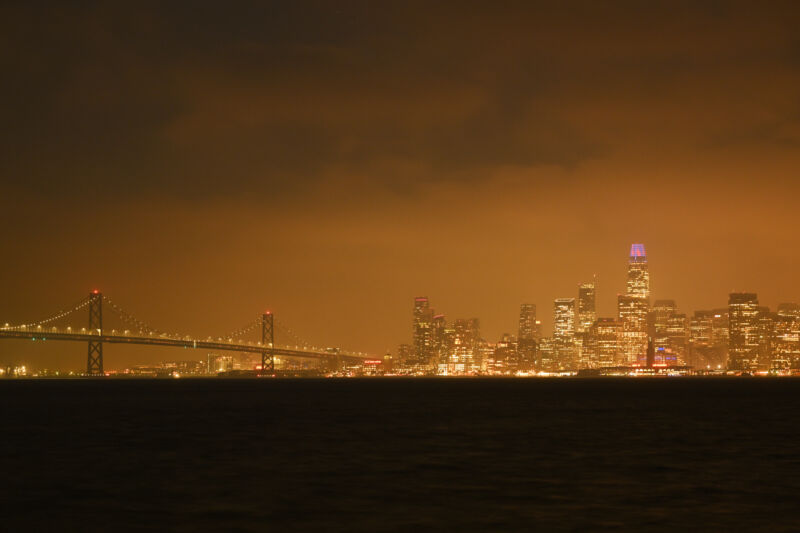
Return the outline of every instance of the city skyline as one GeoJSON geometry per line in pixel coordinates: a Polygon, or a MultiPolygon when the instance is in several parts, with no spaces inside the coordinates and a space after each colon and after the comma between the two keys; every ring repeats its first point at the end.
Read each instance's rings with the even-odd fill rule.
{"type": "Polygon", "coordinates": [[[735,291],[728,294],[727,304],[710,309],[682,310],[674,299],[651,299],[651,275],[647,252],[643,242],[630,245],[624,292],[617,293],[617,310],[615,316],[597,316],[597,276],[590,282],[577,282],[577,297],[561,297],[553,299],[553,327],[549,336],[544,334],[535,302],[520,303],[517,335],[505,332],[494,340],[480,333],[480,318],[457,318],[450,324],[445,314],[435,314],[427,297],[415,297],[411,344],[401,344],[391,359],[396,374],[475,375],[535,375],[605,370],[616,375],[638,372],[642,368],[663,368],[686,373],[713,371],[784,373],[800,370],[800,303],[783,302],[773,310],[760,304],[756,293],[735,291]]]}
{"type": "MultiPolygon", "coordinates": [[[[598,309],[598,275],[592,274],[590,282],[577,282],[575,296],[553,298],[553,313],[536,313],[538,303],[519,304],[517,322],[503,329],[503,333],[491,338],[481,326],[482,316],[455,319],[455,330],[474,333],[456,333],[457,338],[469,338],[475,348],[465,349],[470,358],[491,357],[488,350],[503,350],[512,341],[516,351],[519,341],[519,354],[513,355],[532,370],[554,365],[572,369],[594,367],[611,355],[610,347],[604,356],[602,346],[604,332],[618,331],[619,345],[615,350],[625,355],[612,357],[615,364],[641,365],[645,359],[648,338],[654,342],[657,350],[680,351],[680,358],[670,354],[669,364],[696,364],[688,357],[690,337],[704,325],[694,323],[702,316],[709,314],[709,332],[720,310],[727,312],[732,301],[739,297],[752,304],[744,314],[755,320],[759,310],[769,311],[770,306],[759,305],[758,294],[753,292],[734,291],[727,294],[728,303],[695,310],[679,307],[674,299],[652,299],[650,264],[644,243],[630,244],[623,291],[616,293],[616,312],[604,316],[598,309]],[[536,342],[544,338],[543,344],[546,363],[542,363],[536,342]],[[527,347],[522,344],[527,338],[536,341],[527,347]],[[551,336],[542,335],[548,328],[548,317],[551,336]],[[675,341],[682,343],[680,348],[673,350],[675,341]],[[478,342],[489,344],[479,350],[478,342]]],[[[390,358],[389,362],[411,358],[418,370],[428,365],[442,349],[448,316],[432,309],[428,297],[415,297],[413,340],[410,344],[370,354],[361,350],[343,350],[348,353],[362,354],[368,359],[390,358]]],[[[57,349],[50,348],[50,353],[22,348],[17,355],[7,356],[3,364],[31,366],[30,361],[39,367],[76,371],[76,360],[70,357],[65,360],[57,349]]],[[[748,331],[741,334],[753,346],[727,352],[727,341],[724,355],[711,355],[706,359],[717,363],[731,361],[730,369],[741,370],[756,366],[748,363],[758,359],[758,343],[749,331],[757,325],[747,325],[748,331]]],[[[146,366],[153,363],[175,365],[174,359],[159,359],[145,352],[130,358],[123,356],[109,367],[115,371],[122,370],[121,361],[127,367],[156,368],[146,366]]],[[[774,313],[793,317],[798,304],[782,301],[775,306],[774,313]]],[[[458,356],[452,355],[451,373],[466,372],[458,356]]],[[[342,350],[341,346],[323,342],[317,350],[342,350]]],[[[300,341],[293,331],[283,343],[304,342],[309,348],[313,344],[300,341]]],[[[234,357],[235,364],[230,369],[249,369],[234,357]]],[[[790,324],[784,333],[796,334],[795,327],[790,324]]],[[[17,344],[5,353],[10,353],[21,345],[17,344]]],[[[206,358],[219,356],[210,352],[206,358]]],[[[190,362],[177,360],[178,365],[190,362]]]]}

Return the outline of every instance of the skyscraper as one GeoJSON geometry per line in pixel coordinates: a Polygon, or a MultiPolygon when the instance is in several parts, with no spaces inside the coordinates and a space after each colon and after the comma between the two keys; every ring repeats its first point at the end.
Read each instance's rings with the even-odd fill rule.
{"type": "Polygon", "coordinates": [[[578,288],[577,313],[576,331],[580,332],[584,332],[589,330],[596,319],[596,286],[594,282],[589,283],[581,283],[578,288]]]}
{"type": "Polygon", "coordinates": [[[688,326],[686,315],[677,312],[677,306],[674,300],[656,300],[649,314],[649,329],[648,334],[653,338],[657,362],[670,365],[679,364],[684,364],[686,360],[686,331],[688,326]]]}
{"type": "Polygon", "coordinates": [[[756,368],[758,361],[759,339],[759,309],[757,295],[753,293],[730,293],[728,307],[729,321],[729,348],[728,369],[750,371],[756,368]]]}
{"type": "Polygon", "coordinates": [[[682,365],[686,363],[688,319],[685,313],[673,313],[668,321],[667,328],[668,344],[667,342],[668,353],[664,362],[671,365],[676,364],[682,365]]]}
{"type": "Polygon", "coordinates": [[[769,308],[764,306],[759,306],[758,311],[758,343],[759,347],[758,351],[757,366],[758,370],[766,370],[771,368],[773,360],[773,352],[776,343],[775,334],[775,329],[777,314],[770,312],[769,308]]]}
{"type": "Polygon", "coordinates": [[[578,285],[578,296],[576,305],[575,342],[575,348],[576,356],[579,368],[589,368],[593,366],[593,361],[595,349],[592,345],[592,340],[589,335],[592,326],[596,319],[596,287],[594,282],[582,283],[578,285]]]}
{"type": "Polygon", "coordinates": [[[450,347],[448,374],[459,374],[475,372],[480,370],[480,356],[479,352],[480,336],[479,320],[476,317],[471,319],[456,319],[453,324],[453,332],[450,347]]]}
{"type": "Polygon", "coordinates": [[[427,297],[417,297],[414,302],[413,323],[413,338],[414,356],[411,362],[415,366],[420,370],[431,366],[434,362],[434,326],[433,322],[434,312],[430,307],[429,302],[427,297]]]}
{"type": "Polygon", "coordinates": [[[536,356],[537,340],[537,331],[536,308],[535,304],[521,304],[520,309],[519,323],[517,343],[518,357],[517,356],[518,369],[526,371],[534,369],[536,356]]]}
{"type": "Polygon", "coordinates": [[[516,338],[510,334],[504,333],[494,347],[490,369],[497,373],[512,374],[519,369],[519,352],[516,338]]]}
{"type": "Polygon", "coordinates": [[[649,315],[649,335],[653,337],[655,350],[668,348],[668,327],[670,318],[677,312],[677,307],[674,300],[656,300],[651,308],[649,315]]]}
{"type": "Polygon", "coordinates": [[[783,303],[778,306],[776,315],[774,319],[774,342],[772,368],[782,370],[800,368],[800,305],[791,303],[783,303]]]}
{"type": "Polygon", "coordinates": [[[600,318],[595,321],[590,331],[594,352],[592,367],[607,367],[616,365],[619,361],[620,351],[620,340],[622,327],[620,321],[612,318],[600,318]]]}
{"type": "Polygon", "coordinates": [[[434,362],[435,366],[446,364],[447,360],[448,341],[447,328],[447,324],[445,315],[440,314],[433,316],[432,320],[433,334],[433,345],[432,349],[434,362]]]}
{"type": "Polygon", "coordinates": [[[718,309],[714,310],[696,310],[689,324],[688,363],[697,368],[702,368],[706,367],[715,368],[726,365],[729,339],[728,328],[728,309],[718,309]]]}
{"type": "Polygon", "coordinates": [[[574,369],[576,364],[575,357],[575,298],[559,298],[554,301],[554,325],[553,342],[554,354],[562,369],[574,369]]]}
{"type": "Polygon", "coordinates": [[[632,244],[629,257],[627,277],[627,295],[648,299],[649,302],[650,292],[650,279],[647,259],[644,244],[632,244]]]}
{"type": "Polygon", "coordinates": [[[518,333],[518,339],[535,339],[536,315],[536,304],[521,304],[520,309],[518,333]]]}
{"type": "Polygon", "coordinates": [[[644,362],[646,358],[647,342],[647,319],[649,310],[650,282],[647,258],[643,244],[632,244],[628,261],[627,280],[627,294],[618,296],[618,316],[622,324],[622,340],[621,345],[625,361],[629,364],[644,362]]]}
{"type": "Polygon", "coordinates": [[[626,295],[618,295],[618,317],[621,324],[621,339],[620,346],[622,354],[623,363],[628,364],[643,363],[646,357],[647,339],[647,317],[648,311],[647,300],[639,297],[626,295]]]}

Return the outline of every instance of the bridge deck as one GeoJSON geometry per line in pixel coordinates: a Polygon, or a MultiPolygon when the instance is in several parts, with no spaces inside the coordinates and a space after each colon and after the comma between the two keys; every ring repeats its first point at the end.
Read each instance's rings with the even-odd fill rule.
{"type": "MultiPolygon", "coordinates": [[[[75,341],[85,342],[94,341],[100,341],[104,343],[139,345],[147,345],[193,349],[262,353],[270,349],[259,343],[235,343],[219,341],[188,339],[181,339],[158,336],[137,336],[80,332],[81,333],[25,329],[0,329],[0,338],[10,338],[34,340],[75,341]]],[[[337,355],[343,358],[360,360],[369,359],[366,355],[343,352],[335,353],[280,346],[275,346],[273,353],[277,356],[307,358],[325,358],[337,355]]]]}

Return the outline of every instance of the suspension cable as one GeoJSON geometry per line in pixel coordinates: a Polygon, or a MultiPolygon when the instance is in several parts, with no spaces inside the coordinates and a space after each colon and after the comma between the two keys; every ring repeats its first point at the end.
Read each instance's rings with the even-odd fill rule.
{"type": "Polygon", "coordinates": [[[85,307],[89,304],[89,298],[84,298],[67,310],[61,310],[56,314],[41,320],[28,323],[24,323],[16,326],[7,326],[0,327],[0,329],[9,329],[21,327],[32,327],[41,326],[55,321],[70,315],[75,312],[85,307]]]}

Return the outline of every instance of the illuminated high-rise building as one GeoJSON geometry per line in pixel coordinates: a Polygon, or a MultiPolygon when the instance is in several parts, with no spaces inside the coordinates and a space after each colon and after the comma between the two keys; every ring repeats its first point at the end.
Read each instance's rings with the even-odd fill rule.
{"type": "Polygon", "coordinates": [[[576,303],[576,307],[575,338],[574,347],[578,368],[593,368],[594,351],[593,340],[590,336],[590,330],[596,319],[596,286],[594,282],[582,283],[578,285],[578,297],[576,303]]]}
{"type": "Polygon", "coordinates": [[[447,327],[446,319],[445,315],[440,314],[438,315],[434,315],[432,320],[433,334],[433,359],[437,366],[443,363],[446,363],[448,346],[447,327]]]}
{"type": "Polygon", "coordinates": [[[627,295],[637,297],[644,298],[649,301],[650,295],[650,279],[647,259],[644,244],[632,244],[631,246],[628,264],[627,279],[627,295]]]}
{"type": "Polygon", "coordinates": [[[576,332],[585,332],[589,330],[596,319],[596,284],[593,282],[589,283],[581,283],[578,288],[577,311],[576,332]]]}
{"type": "Polygon", "coordinates": [[[555,350],[554,341],[552,337],[541,337],[538,341],[537,358],[537,371],[555,371],[559,369],[558,359],[555,350]]]}
{"type": "Polygon", "coordinates": [[[535,364],[537,341],[537,331],[536,308],[535,304],[521,304],[520,309],[519,324],[517,342],[518,357],[517,362],[518,369],[526,371],[534,369],[535,364]]]}
{"type": "Polygon", "coordinates": [[[632,244],[628,261],[627,280],[627,294],[618,296],[618,317],[622,324],[622,336],[621,345],[624,362],[628,364],[643,364],[646,360],[648,337],[648,320],[650,289],[650,282],[647,258],[643,244],[632,244]]]}
{"type": "Polygon", "coordinates": [[[793,320],[800,320],[800,304],[792,303],[780,303],[777,308],[777,313],[779,316],[793,320]]]}
{"type": "Polygon", "coordinates": [[[771,368],[778,370],[796,369],[800,368],[800,305],[791,303],[783,303],[778,306],[774,319],[773,350],[773,356],[771,368]]]}
{"type": "Polygon", "coordinates": [[[517,345],[517,341],[512,335],[505,333],[494,347],[494,351],[492,355],[491,370],[497,373],[508,374],[512,374],[519,369],[519,353],[517,345]]]}
{"type": "Polygon", "coordinates": [[[695,311],[694,315],[689,322],[689,335],[687,349],[688,364],[697,368],[705,368],[714,369],[725,366],[727,362],[728,344],[728,309],[723,309],[695,311]]]}
{"type": "Polygon", "coordinates": [[[621,337],[620,346],[622,354],[622,364],[643,364],[645,360],[648,340],[647,329],[647,323],[648,307],[646,299],[636,296],[618,295],[618,318],[621,324],[621,337]]]}
{"type": "Polygon", "coordinates": [[[411,363],[416,366],[421,370],[434,364],[434,311],[430,307],[428,298],[424,297],[415,297],[413,316],[413,339],[414,355],[411,363]]]}
{"type": "Polygon", "coordinates": [[[664,362],[670,365],[685,365],[687,356],[687,340],[688,320],[686,314],[682,313],[673,313],[668,320],[666,333],[668,338],[666,359],[664,362]]]}
{"type": "Polygon", "coordinates": [[[407,368],[413,362],[414,356],[414,348],[411,344],[403,343],[398,346],[397,357],[398,365],[403,368],[407,368]]]}
{"type": "Polygon", "coordinates": [[[618,365],[621,354],[620,344],[622,325],[619,320],[612,318],[600,318],[595,321],[590,331],[591,343],[594,350],[593,363],[592,367],[606,367],[618,365]]]}
{"type": "Polygon", "coordinates": [[[759,348],[759,307],[756,293],[730,293],[728,307],[729,321],[729,345],[728,368],[734,370],[750,371],[757,368],[759,348]]]}
{"type": "Polygon", "coordinates": [[[449,345],[449,349],[447,369],[447,374],[462,374],[480,371],[481,355],[479,352],[480,342],[479,320],[476,317],[471,319],[456,319],[453,324],[452,333],[449,345]]]}
{"type": "Polygon", "coordinates": [[[653,304],[649,312],[648,318],[649,334],[653,338],[655,350],[668,347],[668,334],[667,332],[669,320],[677,311],[677,307],[674,300],[656,300],[653,304]]]}
{"type": "Polygon", "coordinates": [[[575,298],[559,298],[554,301],[554,322],[553,345],[555,356],[559,363],[561,369],[572,369],[576,367],[575,338],[575,298]]]}
{"type": "Polygon", "coordinates": [[[688,325],[686,315],[677,312],[677,306],[674,300],[656,300],[649,313],[649,319],[648,334],[653,338],[656,357],[656,363],[670,365],[685,364],[686,358],[686,338],[688,325]]]}
{"type": "Polygon", "coordinates": [[[775,328],[778,314],[770,312],[769,308],[764,306],[759,306],[758,311],[758,351],[757,368],[760,370],[767,370],[772,367],[773,359],[773,351],[776,345],[775,328]]]}
{"type": "Polygon", "coordinates": [[[521,304],[520,309],[518,333],[518,339],[535,339],[536,315],[536,304],[521,304]]]}

